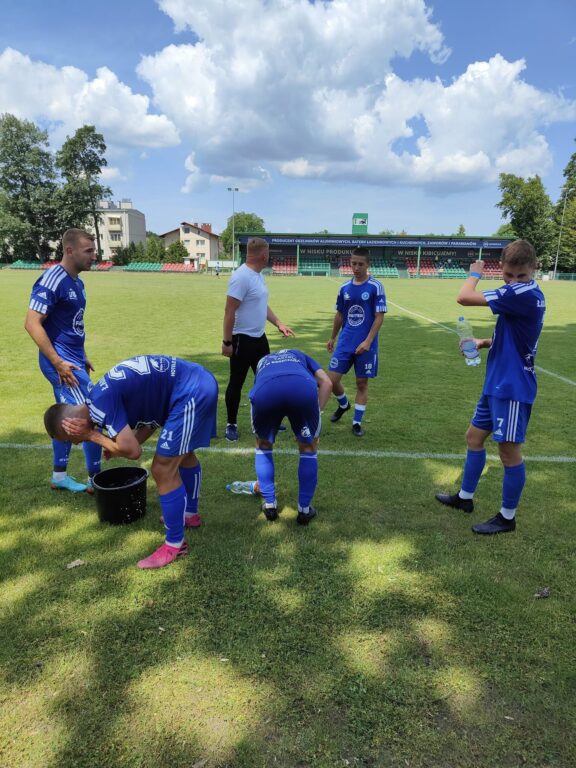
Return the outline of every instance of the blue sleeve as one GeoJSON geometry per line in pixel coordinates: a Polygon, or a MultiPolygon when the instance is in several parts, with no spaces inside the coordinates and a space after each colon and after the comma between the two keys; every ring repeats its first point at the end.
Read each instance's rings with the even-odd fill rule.
{"type": "Polygon", "coordinates": [[[374,305],[374,309],[375,313],[387,313],[387,307],[385,293],[383,285],[378,281],[377,290],[375,293],[374,305]]]}
{"type": "MultiPolygon", "coordinates": [[[[48,315],[58,301],[59,297],[58,293],[47,287],[41,284],[44,275],[35,282],[32,290],[29,304],[29,308],[44,315],[48,315]]],[[[59,285],[57,289],[58,292],[59,285]]]]}
{"type": "Polygon", "coordinates": [[[485,290],[483,294],[494,315],[508,315],[520,317],[529,316],[536,309],[537,301],[534,294],[532,285],[519,283],[514,283],[503,286],[497,289],[485,290]]]}
{"type": "Polygon", "coordinates": [[[337,296],[335,309],[342,314],[344,314],[344,304],[343,291],[342,286],[339,291],[337,296]]]}
{"type": "Polygon", "coordinates": [[[120,397],[110,397],[109,390],[103,391],[100,388],[100,381],[92,390],[88,404],[90,413],[90,418],[97,424],[106,430],[109,436],[113,438],[123,429],[128,425],[128,420],[122,403],[120,397]]]}
{"type": "Polygon", "coordinates": [[[304,355],[306,362],[306,366],[310,373],[314,375],[316,371],[322,368],[320,364],[312,358],[305,354],[304,355]]]}

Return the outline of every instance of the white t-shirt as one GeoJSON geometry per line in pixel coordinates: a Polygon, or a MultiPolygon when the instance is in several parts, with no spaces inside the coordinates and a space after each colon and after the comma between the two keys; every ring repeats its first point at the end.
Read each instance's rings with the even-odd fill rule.
{"type": "Polygon", "coordinates": [[[230,279],[228,288],[227,295],[241,302],[236,311],[233,334],[243,334],[258,338],[264,334],[267,318],[268,290],[262,274],[251,269],[246,264],[242,264],[238,269],[234,271],[230,279]]]}

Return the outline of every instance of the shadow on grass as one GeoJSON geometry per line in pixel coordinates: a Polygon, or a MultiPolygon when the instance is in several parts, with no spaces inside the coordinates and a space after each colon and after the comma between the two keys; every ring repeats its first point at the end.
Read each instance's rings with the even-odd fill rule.
{"type": "MultiPolygon", "coordinates": [[[[525,579],[546,578],[550,560],[568,561],[570,542],[547,535],[545,557],[536,521],[527,520],[526,534],[483,543],[470,537],[467,518],[451,516],[430,501],[440,479],[456,482],[460,467],[431,461],[399,462],[337,456],[320,458],[319,517],[307,529],[295,526],[296,455],[281,455],[277,460],[281,517],[275,525],[263,520],[256,499],[226,496],[225,482],[253,474],[252,456],[203,452],[204,481],[201,506],[206,526],[187,535],[192,553],[161,572],[139,572],[134,563],[161,542],[158,500],[151,484],[146,518],[121,529],[98,524],[91,498],[51,494],[37,479],[48,475],[49,452],[14,449],[3,467],[0,563],[3,585],[0,631],[6,717],[2,745],[5,752],[23,764],[60,768],[75,766],[337,766],[456,765],[460,766],[567,765],[574,751],[561,734],[571,731],[569,657],[570,613],[526,600],[525,579]],[[68,571],[65,565],[78,557],[86,564],[68,571]],[[554,619],[556,638],[548,628],[554,619]]],[[[447,399],[459,403],[464,415],[456,427],[458,446],[479,389],[464,367],[423,402],[417,360],[424,350],[408,347],[403,359],[392,363],[370,391],[386,424],[370,423],[361,449],[403,445],[430,451],[444,449],[450,435],[445,419],[447,399]],[[403,385],[388,393],[386,377],[397,376],[403,385]]],[[[450,336],[431,327],[425,349],[434,365],[442,366],[450,336]]],[[[321,334],[314,323],[302,324],[301,347],[321,362],[321,334]]],[[[356,448],[345,428],[326,426],[320,447],[356,448]]],[[[390,331],[409,338],[413,321],[390,317],[390,331]]],[[[484,498],[498,499],[499,474],[490,468],[484,498]]],[[[12,444],[38,443],[38,436],[20,432],[2,438],[12,444]]],[[[548,490],[545,474],[535,479],[534,497],[544,499],[548,490]]],[[[569,502],[554,499],[570,529],[569,502]]],[[[252,447],[245,416],[240,447],[252,447]]],[[[195,357],[195,361],[216,369],[216,356],[195,357]]],[[[227,361],[218,361],[217,377],[225,382],[227,361]]],[[[567,574],[554,574],[567,590],[567,574]]],[[[73,463],[82,465],[81,452],[74,452],[73,463]]],[[[278,446],[293,445],[287,435],[278,446]]]]}

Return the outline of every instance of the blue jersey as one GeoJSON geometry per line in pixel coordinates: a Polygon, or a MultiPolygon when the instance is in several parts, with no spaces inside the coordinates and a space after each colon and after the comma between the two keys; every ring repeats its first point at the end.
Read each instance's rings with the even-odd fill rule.
{"type": "MultiPolygon", "coordinates": [[[[368,335],[377,314],[387,312],[385,293],[382,284],[370,276],[363,284],[355,284],[352,280],[342,285],[337,296],[336,309],[342,316],[343,324],[338,341],[338,351],[354,351],[357,347],[368,335]]],[[[377,348],[378,340],[377,334],[371,345],[371,350],[377,348]]]]}
{"type": "MultiPolygon", "coordinates": [[[[85,340],[84,319],[86,300],[84,285],[80,278],[72,278],[61,265],[56,265],[45,271],[35,283],[32,289],[29,308],[46,316],[43,327],[58,355],[64,359],[78,364],[83,368],[85,361],[84,344],[85,340]]],[[[41,368],[52,367],[50,362],[40,353],[41,368]]]]}
{"type": "Polygon", "coordinates": [[[498,316],[492,339],[492,343],[488,354],[486,375],[483,394],[503,399],[514,400],[530,404],[535,401],[537,386],[534,366],[538,341],[543,325],[545,309],[545,301],[543,293],[535,281],[524,283],[511,283],[497,289],[488,290],[483,293],[493,313],[498,316]]]}
{"type": "Polygon", "coordinates": [[[128,425],[133,429],[142,426],[158,427],[164,425],[167,420],[171,410],[182,396],[188,399],[201,389],[202,380],[206,371],[202,366],[173,357],[148,355],[130,358],[119,363],[109,371],[94,386],[89,394],[88,403],[91,418],[93,422],[106,430],[109,436],[113,438],[128,425]]]}
{"type": "Polygon", "coordinates": [[[266,355],[258,363],[254,385],[250,393],[251,398],[267,382],[280,376],[294,376],[309,380],[315,380],[314,373],[322,367],[317,362],[301,351],[296,349],[284,350],[266,355]]]}

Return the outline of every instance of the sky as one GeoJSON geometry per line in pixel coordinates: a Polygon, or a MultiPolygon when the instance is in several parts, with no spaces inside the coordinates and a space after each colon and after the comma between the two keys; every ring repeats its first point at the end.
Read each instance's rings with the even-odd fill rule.
{"type": "Polygon", "coordinates": [[[128,197],[145,215],[148,229],[162,234],[184,222],[210,223],[219,234],[234,210],[258,214],[269,231],[350,233],[353,213],[368,213],[370,234],[385,230],[452,235],[463,224],[468,236],[492,235],[503,222],[497,204],[499,174],[540,175],[553,203],[560,198],[564,168],[576,149],[576,5],[573,0],[433,0],[123,0],[118,3],[96,4],[67,0],[5,0],[0,17],[0,112],[31,120],[48,132],[53,151],[82,124],[93,124],[105,137],[108,165],[103,176],[117,201],[128,197]]]}

